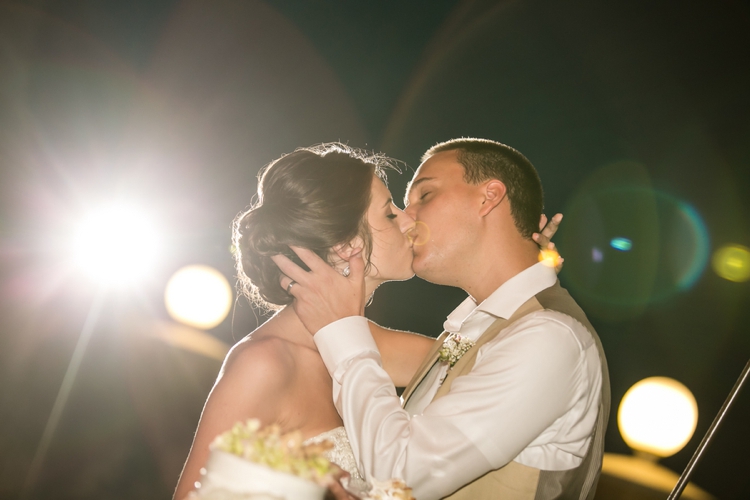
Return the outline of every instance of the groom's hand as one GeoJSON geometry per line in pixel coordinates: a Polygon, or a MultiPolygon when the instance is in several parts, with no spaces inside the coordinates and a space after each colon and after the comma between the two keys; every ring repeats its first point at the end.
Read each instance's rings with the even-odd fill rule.
{"type": "Polygon", "coordinates": [[[563,266],[564,259],[557,253],[555,243],[551,241],[552,238],[557,231],[564,214],[559,213],[555,215],[548,221],[546,215],[542,214],[540,221],[540,233],[533,233],[532,238],[537,244],[542,252],[547,251],[552,251],[557,255],[555,269],[559,274],[563,266]]]}
{"type": "Polygon", "coordinates": [[[554,249],[554,244],[550,241],[559,228],[559,225],[563,218],[563,214],[557,213],[549,221],[546,216],[547,215],[542,214],[540,220],[540,233],[533,233],[532,238],[538,245],[542,249],[554,249]]]}
{"type": "Polygon", "coordinates": [[[333,476],[327,484],[328,490],[324,500],[360,500],[359,497],[355,496],[345,489],[342,483],[342,479],[348,479],[350,475],[345,471],[344,471],[334,464],[331,464],[336,467],[333,476]]]}
{"type": "Polygon", "coordinates": [[[311,270],[307,272],[282,254],[271,257],[283,274],[280,280],[281,287],[294,298],[292,305],[303,324],[313,335],[323,327],[340,319],[351,316],[363,316],[365,303],[364,262],[360,252],[352,255],[349,261],[350,274],[347,278],[343,276],[312,251],[304,248],[289,246],[311,270]]]}

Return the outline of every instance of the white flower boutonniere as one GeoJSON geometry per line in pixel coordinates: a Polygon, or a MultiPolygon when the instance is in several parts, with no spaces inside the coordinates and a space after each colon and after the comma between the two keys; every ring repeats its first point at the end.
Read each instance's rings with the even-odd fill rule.
{"type": "Polygon", "coordinates": [[[449,368],[452,368],[460,358],[476,344],[473,340],[461,337],[458,333],[451,333],[445,339],[439,353],[439,361],[449,364],[449,368]]]}

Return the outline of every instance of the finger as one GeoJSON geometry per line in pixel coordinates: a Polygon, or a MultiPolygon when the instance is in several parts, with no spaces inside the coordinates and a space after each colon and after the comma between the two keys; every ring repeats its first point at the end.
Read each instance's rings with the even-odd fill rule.
{"type": "Polygon", "coordinates": [[[365,262],[360,251],[351,255],[348,262],[350,270],[350,274],[349,278],[353,280],[362,280],[364,277],[365,262]]]}
{"type": "Polygon", "coordinates": [[[564,258],[560,257],[557,261],[557,265],[555,267],[555,272],[559,274],[563,268],[564,258]]]}
{"type": "Polygon", "coordinates": [[[544,214],[542,214],[540,218],[540,220],[539,227],[540,231],[546,226],[547,222],[547,216],[544,214]]]}
{"type": "Polygon", "coordinates": [[[299,283],[305,283],[309,273],[297,265],[284,255],[279,254],[270,257],[285,276],[299,283]]]}
{"type": "Polygon", "coordinates": [[[279,282],[282,289],[287,290],[290,283],[294,282],[291,278],[282,273],[281,273],[279,282]]]}
{"type": "Polygon", "coordinates": [[[552,218],[542,230],[541,232],[544,237],[548,239],[551,239],[557,231],[563,216],[559,213],[552,217],[552,218]]]}
{"type": "Polygon", "coordinates": [[[539,248],[543,250],[547,248],[550,242],[549,237],[543,232],[541,233],[532,233],[532,239],[538,244],[539,248]]]}
{"type": "Polygon", "coordinates": [[[336,500],[350,500],[355,498],[343,487],[343,481],[350,477],[350,474],[337,466],[332,471],[332,476],[326,483],[327,488],[328,486],[330,492],[336,500]]]}
{"type": "Polygon", "coordinates": [[[290,247],[311,270],[311,271],[315,273],[329,271],[331,270],[331,266],[322,259],[314,252],[306,248],[290,245],[290,247]]]}
{"type": "Polygon", "coordinates": [[[352,500],[356,497],[351,496],[343,487],[340,483],[335,481],[328,484],[328,487],[335,500],[352,500]]]}

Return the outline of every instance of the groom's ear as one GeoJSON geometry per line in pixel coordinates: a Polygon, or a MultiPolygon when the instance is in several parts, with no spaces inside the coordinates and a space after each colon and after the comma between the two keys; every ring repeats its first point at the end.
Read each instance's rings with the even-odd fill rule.
{"type": "Polygon", "coordinates": [[[361,252],[364,247],[364,243],[361,237],[358,236],[348,243],[344,243],[336,245],[331,249],[337,254],[337,256],[341,259],[348,262],[350,260],[351,256],[361,252]]]}
{"type": "Polygon", "coordinates": [[[507,189],[504,183],[497,179],[493,179],[486,182],[483,188],[483,199],[479,215],[483,217],[487,215],[497,207],[507,195],[507,189]]]}

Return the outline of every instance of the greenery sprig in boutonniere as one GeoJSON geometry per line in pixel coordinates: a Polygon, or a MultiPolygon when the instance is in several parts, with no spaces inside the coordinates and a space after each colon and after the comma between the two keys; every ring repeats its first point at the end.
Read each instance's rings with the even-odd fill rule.
{"type": "Polygon", "coordinates": [[[449,364],[449,368],[453,367],[459,359],[475,345],[475,342],[471,339],[462,337],[456,333],[450,333],[445,339],[439,353],[439,361],[449,364]]]}

